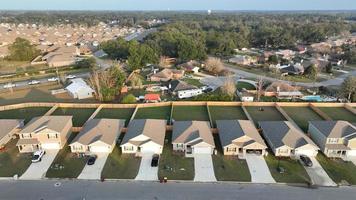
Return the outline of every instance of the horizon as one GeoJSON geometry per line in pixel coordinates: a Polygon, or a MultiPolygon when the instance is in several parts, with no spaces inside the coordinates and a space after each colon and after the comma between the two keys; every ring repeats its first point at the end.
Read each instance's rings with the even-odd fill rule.
{"type": "Polygon", "coordinates": [[[103,0],[99,2],[82,0],[54,0],[50,3],[46,0],[31,0],[31,4],[23,4],[23,0],[14,0],[10,1],[7,1],[0,6],[0,10],[5,11],[203,11],[207,10],[222,11],[356,11],[356,1],[350,0],[340,0],[336,2],[333,0],[300,0],[296,1],[288,0],[220,0],[219,2],[214,0],[197,0],[193,1],[187,0],[153,0],[149,1],[145,0],[103,0]]]}

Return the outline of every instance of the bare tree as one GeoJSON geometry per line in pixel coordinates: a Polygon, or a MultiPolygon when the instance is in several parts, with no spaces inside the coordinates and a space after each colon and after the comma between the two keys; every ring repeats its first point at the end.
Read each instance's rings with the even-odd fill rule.
{"type": "Polygon", "coordinates": [[[205,70],[206,70],[213,73],[217,74],[223,71],[224,70],[224,66],[222,62],[219,58],[211,57],[209,57],[205,62],[205,70]]]}
{"type": "Polygon", "coordinates": [[[236,89],[236,84],[233,78],[231,77],[227,77],[223,85],[222,84],[221,90],[223,93],[228,95],[232,97],[233,96],[235,95],[236,89]]]}
{"type": "Polygon", "coordinates": [[[130,84],[132,87],[136,87],[141,88],[143,84],[142,81],[142,80],[139,74],[135,73],[132,77],[131,75],[130,84]]]}
{"type": "Polygon", "coordinates": [[[159,65],[160,67],[165,68],[169,68],[171,67],[171,63],[169,58],[165,56],[161,56],[160,58],[159,65]]]}
{"type": "Polygon", "coordinates": [[[264,81],[263,77],[260,77],[257,84],[257,101],[259,102],[262,95],[263,89],[264,81]]]}

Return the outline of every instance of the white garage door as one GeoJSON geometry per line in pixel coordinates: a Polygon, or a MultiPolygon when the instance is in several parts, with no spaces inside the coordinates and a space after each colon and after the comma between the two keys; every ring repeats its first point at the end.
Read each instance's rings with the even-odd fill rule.
{"type": "Polygon", "coordinates": [[[318,151],[310,150],[296,150],[295,153],[297,155],[304,155],[313,157],[316,156],[317,152],[318,151]]]}
{"type": "Polygon", "coordinates": [[[211,154],[212,152],[211,148],[209,147],[194,147],[193,153],[196,154],[211,154]]]}
{"type": "Polygon", "coordinates": [[[356,150],[349,150],[347,153],[348,156],[356,156],[356,150]]]}
{"type": "Polygon", "coordinates": [[[109,153],[110,149],[108,146],[91,146],[90,149],[91,152],[99,153],[103,152],[104,153],[109,153]]]}
{"type": "Polygon", "coordinates": [[[45,143],[40,146],[44,149],[60,149],[60,144],[58,143],[45,143]]]}
{"type": "Polygon", "coordinates": [[[154,146],[156,147],[150,146],[152,147],[149,146],[145,146],[147,147],[142,147],[141,150],[142,153],[159,153],[160,149],[161,148],[154,146]]]}

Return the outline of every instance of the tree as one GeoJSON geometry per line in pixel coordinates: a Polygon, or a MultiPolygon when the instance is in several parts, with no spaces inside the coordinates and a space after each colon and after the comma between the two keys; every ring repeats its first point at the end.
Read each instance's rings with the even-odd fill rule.
{"type": "Polygon", "coordinates": [[[36,47],[30,43],[31,42],[27,40],[19,37],[15,39],[15,42],[8,47],[9,51],[9,55],[7,58],[8,60],[23,61],[30,61],[37,57],[39,54],[40,56],[40,50],[36,49],[36,47]]]}
{"type": "Polygon", "coordinates": [[[108,55],[111,59],[127,59],[127,58],[129,54],[129,43],[122,38],[121,37],[115,40],[111,40],[103,42],[100,46],[108,55]]]}
{"type": "Polygon", "coordinates": [[[96,66],[96,62],[95,58],[91,57],[89,58],[85,58],[87,59],[80,60],[75,63],[75,67],[78,68],[87,68],[94,69],[96,66]]]}
{"type": "Polygon", "coordinates": [[[271,55],[270,57],[269,55],[268,61],[269,63],[274,64],[276,64],[274,65],[278,64],[279,61],[277,55],[271,55]]]}
{"type": "Polygon", "coordinates": [[[205,70],[206,70],[215,74],[217,74],[223,71],[224,70],[224,66],[222,62],[219,58],[211,57],[210,57],[206,60],[205,65],[205,70]]]}
{"type": "Polygon", "coordinates": [[[123,98],[121,102],[121,103],[125,104],[129,104],[136,103],[136,98],[133,94],[129,94],[124,97],[123,98]]]}
{"type": "Polygon", "coordinates": [[[312,66],[307,67],[305,71],[304,72],[305,76],[309,78],[310,79],[315,81],[318,75],[318,69],[316,65],[314,64],[310,65],[312,66]]]}
{"type": "Polygon", "coordinates": [[[356,76],[348,76],[344,81],[341,86],[341,91],[340,91],[342,96],[347,98],[348,100],[354,102],[356,99],[356,76]]]}
{"type": "Polygon", "coordinates": [[[137,88],[135,87],[141,88],[143,84],[142,81],[141,76],[138,74],[136,73],[132,76],[131,77],[130,83],[131,87],[137,88]]]}
{"type": "Polygon", "coordinates": [[[158,56],[154,50],[149,46],[145,44],[140,45],[139,43],[135,41],[130,44],[129,51],[128,64],[131,70],[133,71],[137,69],[139,69],[147,65],[148,64],[154,64],[158,63],[158,56]]]}
{"type": "Polygon", "coordinates": [[[233,97],[235,95],[236,89],[236,84],[233,78],[229,77],[225,80],[225,81],[223,85],[221,86],[221,90],[223,94],[230,95],[228,96],[233,97]]]}
{"type": "Polygon", "coordinates": [[[264,80],[262,77],[260,77],[257,84],[257,101],[259,102],[261,98],[263,90],[264,80]]]}

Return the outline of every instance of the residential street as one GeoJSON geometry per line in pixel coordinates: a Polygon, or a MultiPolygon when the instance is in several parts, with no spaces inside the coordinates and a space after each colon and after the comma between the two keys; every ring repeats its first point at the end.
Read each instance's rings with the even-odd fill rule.
{"type": "Polygon", "coordinates": [[[31,200],[48,199],[55,200],[59,199],[74,200],[83,199],[87,200],[120,199],[169,199],[173,200],[178,199],[192,199],[196,200],[217,199],[249,199],[251,198],[261,200],[350,200],[355,199],[356,188],[352,187],[307,189],[309,188],[281,185],[242,184],[218,183],[167,183],[165,184],[153,182],[133,182],[119,181],[115,182],[83,181],[57,181],[53,180],[33,181],[10,181],[4,180],[0,182],[0,199],[13,200],[22,199],[31,200]]]}

